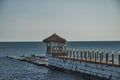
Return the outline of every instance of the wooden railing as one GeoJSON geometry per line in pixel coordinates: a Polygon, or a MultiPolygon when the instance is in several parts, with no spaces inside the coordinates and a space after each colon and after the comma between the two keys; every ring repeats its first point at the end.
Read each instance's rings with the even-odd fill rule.
{"type": "Polygon", "coordinates": [[[113,50],[111,56],[109,53],[111,52],[100,50],[93,50],[95,51],[91,50],[84,50],[80,49],[82,50],[74,49],[69,49],[65,51],[63,52],[65,53],[53,53],[54,57],[62,58],[74,60],[83,61],[95,63],[99,63],[111,65],[119,65],[120,67],[120,53],[119,51],[117,55],[118,57],[118,61],[116,62],[113,60],[115,59],[114,55],[114,51],[113,50]]]}

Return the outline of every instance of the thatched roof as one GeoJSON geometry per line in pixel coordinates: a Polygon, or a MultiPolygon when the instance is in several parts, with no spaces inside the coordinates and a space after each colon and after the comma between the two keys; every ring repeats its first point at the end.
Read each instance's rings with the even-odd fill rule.
{"type": "Polygon", "coordinates": [[[51,42],[55,42],[64,43],[64,45],[67,41],[63,38],[59,36],[55,33],[54,34],[47,38],[42,41],[46,43],[51,42]]]}

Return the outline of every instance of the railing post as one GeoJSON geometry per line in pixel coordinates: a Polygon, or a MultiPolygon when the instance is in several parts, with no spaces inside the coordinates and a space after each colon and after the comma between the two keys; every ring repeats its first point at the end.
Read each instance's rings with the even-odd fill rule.
{"type": "Polygon", "coordinates": [[[85,48],[83,51],[84,58],[85,60],[85,48]]]}
{"type": "Polygon", "coordinates": [[[91,61],[91,54],[92,52],[90,50],[90,63],[91,61]]]}
{"type": "Polygon", "coordinates": [[[78,59],[78,49],[76,49],[77,61],[78,59]]]}
{"type": "Polygon", "coordinates": [[[120,66],[120,50],[118,53],[118,62],[120,66]]]}
{"type": "Polygon", "coordinates": [[[96,50],[95,52],[95,63],[96,61],[96,50]]]}
{"type": "Polygon", "coordinates": [[[97,54],[96,52],[97,56],[96,58],[98,61],[98,56],[99,52],[97,49],[97,54]]]}
{"type": "Polygon", "coordinates": [[[68,57],[68,50],[67,48],[65,52],[66,54],[66,60],[68,57]]]}
{"type": "Polygon", "coordinates": [[[114,64],[114,51],[112,51],[112,64],[114,64]]]}
{"type": "Polygon", "coordinates": [[[85,60],[85,49],[83,49],[83,60],[85,60]]]}
{"type": "Polygon", "coordinates": [[[94,59],[94,50],[92,50],[92,59],[94,59]]]}
{"type": "MultiPolygon", "coordinates": [[[[62,54],[64,59],[65,58],[65,55],[64,54],[62,54]]],[[[62,53],[62,52],[61,52],[62,53]]]]}
{"type": "Polygon", "coordinates": [[[100,63],[102,63],[102,53],[100,53],[100,63]]]}
{"type": "Polygon", "coordinates": [[[71,54],[69,55],[71,55],[70,59],[72,59],[72,54],[73,52],[71,47],[71,54]]]}
{"type": "Polygon", "coordinates": [[[102,56],[102,61],[103,59],[104,51],[102,50],[101,52],[102,56]]]}
{"type": "Polygon", "coordinates": [[[84,51],[80,50],[81,58],[82,61],[82,56],[83,52],[84,51]]]}
{"type": "Polygon", "coordinates": [[[66,49],[67,53],[67,59],[69,56],[69,49],[66,49]]]}
{"type": "Polygon", "coordinates": [[[90,52],[88,48],[88,60],[90,57],[90,52]]]}
{"type": "Polygon", "coordinates": [[[108,61],[108,52],[106,52],[106,65],[108,61]]]}
{"type": "Polygon", "coordinates": [[[73,49],[73,61],[75,58],[75,49],[73,49]]]}
{"type": "Polygon", "coordinates": [[[70,49],[70,58],[71,60],[72,49],[70,49]]]}
{"type": "Polygon", "coordinates": [[[84,51],[85,61],[87,61],[87,51],[86,50],[84,51]]]}

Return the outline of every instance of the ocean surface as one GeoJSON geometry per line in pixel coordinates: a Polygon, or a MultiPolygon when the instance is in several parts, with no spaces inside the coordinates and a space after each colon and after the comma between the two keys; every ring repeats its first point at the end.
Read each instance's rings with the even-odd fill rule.
{"type": "MultiPolygon", "coordinates": [[[[33,54],[38,55],[45,55],[46,51],[46,44],[41,42],[0,42],[0,56],[14,56],[29,55],[33,54]]],[[[77,49],[75,48],[80,49],[84,49],[89,50],[87,49],[92,50],[100,50],[109,51],[110,54],[112,51],[115,51],[115,54],[118,54],[118,51],[120,51],[120,41],[71,41],[73,42],[68,42],[67,44],[67,48],[70,48],[77,49]]]]}
{"type": "MultiPolygon", "coordinates": [[[[44,43],[40,42],[0,42],[0,80],[89,80],[85,78],[73,73],[69,73],[57,71],[51,70],[45,67],[39,66],[25,62],[23,62],[16,60],[6,58],[6,56],[20,56],[24,55],[28,56],[33,54],[38,55],[45,55],[46,49],[46,45],[44,43]]],[[[83,41],[81,42],[77,41],[75,42],[68,42],[67,44],[67,48],[76,48],[81,49],[100,50],[109,51],[109,56],[111,56],[111,53],[114,49],[115,53],[115,61],[117,61],[117,60],[118,51],[120,51],[120,41],[93,41],[89,42],[83,41]]]]}
{"type": "Polygon", "coordinates": [[[85,79],[76,74],[75,76],[73,73],[68,73],[52,70],[51,70],[45,67],[39,66],[25,62],[20,61],[12,59],[10,59],[2,57],[1,59],[0,57],[0,80],[85,80],[85,79]]]}

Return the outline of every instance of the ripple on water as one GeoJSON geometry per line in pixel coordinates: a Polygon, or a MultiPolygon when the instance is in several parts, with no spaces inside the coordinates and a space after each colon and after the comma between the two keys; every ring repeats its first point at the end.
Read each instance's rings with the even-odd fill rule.
{"type": "Polygon", "coordinates": [[[73,73],[66,73],[57,71],[51,70],[45,67],[39,66],[25,62],[20,61],[12,59],[4,58],[0,58],[0,80],[87,80],[83,78],[78,75],[76,75],[73,73]]]}
{"type": "Polygon", "coordinates": [[[45,79],[44,78],[45,74],[47,74],[48,70],[47,68],[38,66],[25,62],[23,62],[16,60],[5,58],[0,58],[0,80],[34,80],[32,79],[37,80],[45,79]]]}

